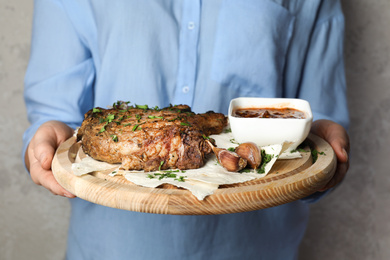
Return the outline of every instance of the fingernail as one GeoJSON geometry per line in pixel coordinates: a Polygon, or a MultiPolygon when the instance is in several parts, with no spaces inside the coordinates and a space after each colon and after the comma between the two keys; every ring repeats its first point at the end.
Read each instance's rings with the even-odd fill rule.
{"type": "Polygon", "coordinates": [[[349,157],[348,154],[344,148],[343,148],[342,152],[348,162],[349,157]]]}
{"type": "Polygon", "coordinates": [[[74,195],[70,193],[64,193],[64,196],[70,198],[74,198],[74,195]]]}

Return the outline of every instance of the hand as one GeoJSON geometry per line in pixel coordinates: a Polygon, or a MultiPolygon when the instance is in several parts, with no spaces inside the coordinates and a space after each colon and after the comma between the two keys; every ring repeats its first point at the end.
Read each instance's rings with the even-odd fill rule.
{"type": "Polygon", "coordinates": [[[30,142],[25,155],[25,160],[26,166],[30,173],[32,179],[36,184],[41,185],[56,195],[66,196],[64,197],[74,198],[75,196],[61,187],[55,179],[51,170],[51,164],[57,147],[73,135],[73,130],[67,125],[58,121],[50,121],[41,125],[30,142]]]}
{"type": "Polygon", "coordinates": [[[312,125],[311,132],[326,140],[332,147],[336,155],[337,159],[337,166],[335,174],[329,182],[323,188],[318,191],[322,192],[333,187],[339,183],[343,180],[348,170],[349,166],[349,158],[348,154],[350,149],[349,137],[344,127],[332,121],[328,120],[316,120],[312,125]]]}

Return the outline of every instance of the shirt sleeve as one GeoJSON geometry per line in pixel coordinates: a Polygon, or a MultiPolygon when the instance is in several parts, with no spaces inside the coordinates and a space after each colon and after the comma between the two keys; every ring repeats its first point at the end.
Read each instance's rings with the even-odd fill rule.
{"type": "Polygon", "coordinates": [[[324,21],[320,21],[313,32],[311,39],[304,66],[298,97],[309,101],[313,112],[314,120],[323,119],[328,119],[336,122],[348,129],[349,121],[349,117],[346,93],[346,85],[343,54],[344,24],[344,18],[341,13],[324,21]]]}
{"type": "Polygon", "coordinates": [[[64,122],[74,128],[83,120],[83,115],[93,104],[93,84],[95,75],[95,71],[91,54],[85,43],[82,42],[60,2],[55,0],[36,0],[34,3],[34,10],[32,36],[30,59],[25,77],[25,83],[24,96],[28,118],[31,124],[24,134],[23,139],[23,147],[22,156],[24,156],[27,146],[36,131],[42,123],[51,120],[58,120],[64,122]]]}
{"type": "MultiPolygon", "coordinates": [[[[343,52],[344,30],[344,16],[340,13],[325,20],[319,21],[313,32],[306,58],[301,81],[298,97],[309,101],[313,112],[314,120],[327,119],[334,121],[342,125],[347,129],[349,125],[349,116],[346,92],[346,85],[343,52]]],[[[317,192],[301,200],[307,203],[312,203],[316,202],[334,189],[330,189],[324,192],[317,192]]]]}

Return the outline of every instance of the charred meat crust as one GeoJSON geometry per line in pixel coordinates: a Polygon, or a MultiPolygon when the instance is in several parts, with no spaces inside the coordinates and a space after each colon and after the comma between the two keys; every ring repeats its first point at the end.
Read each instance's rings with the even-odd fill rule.
{"type": "Polygon", "coordinates": [[[121,167],[126,170],[140,170],[149,171],[169,169],[195,169],[204,165],[205,156],[213,151],[205,142],[205,138],[212,134],[219,134],[227,124],[227,119],[223,114],[211,112],[200,114],[194,114],[186,104],[159,109],[128,107],[123,107],[108,109],[96,108],[87,112],[83,122],[78,131],[77,138],[81,142],[84,152],[95,159],[111,163],[122,163],[121,167]]]}

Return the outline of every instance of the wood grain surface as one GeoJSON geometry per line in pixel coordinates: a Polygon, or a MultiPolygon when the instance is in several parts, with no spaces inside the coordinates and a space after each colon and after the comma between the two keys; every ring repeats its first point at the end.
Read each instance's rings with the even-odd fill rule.
{"type": "Polygon", "coordinates": [[[265,177],[238,184],[223,185],[213,194],[200,201],[189,191],[168,185],[156,188],[147,188],[136,185],[127,180],[122,176],[109,177],[110,170],[103,172],[96,172],[78,177],[73,174],[71,167],[80,148],[80,144],[75,142],[75,137],[70,138],[57,149],[52,165],[52,170],[56,179],[64,188],[82,199],[101,205],[126,210],[151,213],[182,215],[202,215],[235,213],[262,209],[288,203],[305,197],[312,194],[325,185],[332,177],[336,168],[336,157],[330,145],[325,141],[317,136],[310,134],[306,141],[307,145],[306,150],[315,149],[325,155],[319,155],[317,161],[313,164],[310,152],[302,153],[303,157],[299,159],[277,160],[269,174],[265,177]]]}

